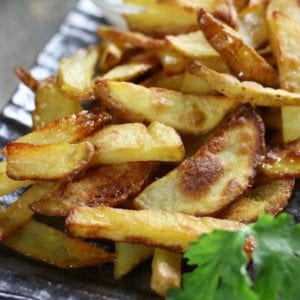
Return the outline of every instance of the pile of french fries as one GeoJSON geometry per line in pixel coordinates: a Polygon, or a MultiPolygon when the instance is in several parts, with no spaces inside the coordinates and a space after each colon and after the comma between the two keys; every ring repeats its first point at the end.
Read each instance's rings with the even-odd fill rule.
{"type": "Polygon", "coordinates": [[[39,82],[23,68],[16,69],[17,77],[35,93],[34,127],[32,132],[8,144],[2,151],[6,159],[0,163],[0,194],[4,195],[20,188],[29,187],[18,200],[0,212],[0,240],[3,245],[38,260],[64,268],[77,268],[113,262],[115,279],[120,279],[145,260],[152,257],[151,289],[163,297],[170,287],[180,287],[182,254],[199,235],[218,229],[237,230],[247,223],[254,222],[261,213],[276,214],[285,208],[292,193],[295,179],[300,175],[299,153],[300,149],[300,13],[300,1],[266,0],[231,1],[223,0],[181,0],[167,1],[125,0],[126,3],[139,5],[145,9],[138,13],[125,16],[129,27],[128,31],[102,25],[97,32],[102,42],[61,61],[56,75],[39,82]],[[34,220],[33,214],[66,217],[66,234],[34,220]],[[85,242],[84,238],[107,239],[115,241],[115,254],[85,242]]]}

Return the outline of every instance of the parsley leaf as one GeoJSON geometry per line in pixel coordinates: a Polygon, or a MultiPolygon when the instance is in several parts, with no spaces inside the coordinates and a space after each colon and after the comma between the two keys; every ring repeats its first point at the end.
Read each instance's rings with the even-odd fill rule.
{"type": "Polygon", "coordinates": [[[282,213],[276,218],[266,215],[261,216],[257,223],[245,226],[238,232],[215,231],[203,236],[193,243],[184,256],[188,260],[188,264],[197,266],[193,271],[183,275],[183,285],[181,289],[170,289],[168,299],[175,300],[183,299],[188,300],[228,300],[275,300],[279,299],[290,300],[298,299],[300,292],[300,286],[297,282],[300,275],[300,225],[295,225],[291,216],[282,213]],[[257,268],[257,272],[253,283],[246,270],[249,261],[243,250],[244,243],[248,237],[255,237],[256,245],[253,254],[253,261],[257,268]]]}

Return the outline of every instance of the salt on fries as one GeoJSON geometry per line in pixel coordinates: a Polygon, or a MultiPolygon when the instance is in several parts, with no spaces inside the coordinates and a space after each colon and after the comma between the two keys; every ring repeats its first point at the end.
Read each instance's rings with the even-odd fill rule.
{"type": "Polygon", "coordinates": [[[114,261],[114,278],[120,279],[145,260],[153,256],[150,288],[163,297],[169,288],[180,286],[182,253],[197,236],[216,229],[237,230],[245,223],[253,222],[264,212],[274,215],[285,208],[293,190],[295,178],[300,176],[299,152],[300,148],[300,108],[300,49],[297,41],[300,37],[300,1],[269,0],[243,1],[209,0],[202,1],[186,0],[166,1],[125,0],[129,4],[140,5],[143,9],[138,13],[125,15],[130,30],[123,30],[104,25],[97,30],[102,44],[83,49],[60,62],[57,74],[39,82],[26,70],[19,68],[15,70],[17,77],[35,93],[34,131],[8,144],[3,150],[6,160],[0,163],[0,194],[4,195],[22,187],[30,187],[19,199],[0,213],[0,240],[3,245],[38,260],[63,268],[80,268],[114,261]],[[107,239],[115,241],[115,254],[72,237],[32,219],[34,213],[49,216],[66,216],[66,231],[73,237],[107,239]],[[95,109],[84,110],[91,102],[95,109]],[[269,143],[265,146],[265,130],[269,143]],[[61,244],[66,251],[60,252],[61,244]]]}

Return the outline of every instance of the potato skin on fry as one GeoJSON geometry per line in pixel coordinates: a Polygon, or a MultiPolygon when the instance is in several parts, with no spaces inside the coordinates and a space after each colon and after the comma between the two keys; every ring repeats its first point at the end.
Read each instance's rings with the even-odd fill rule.
{"type": "Polygon", "coordinates": [[[165,176],[149,185],[134,201],[135,205],[138,209],[160,209],[170,211],[182,212],[199,216],[211,215],[222,209],[242,194],[249,188],[256,173],[256,169],[260,166],[263,160],[264,148],[264,126],[261,119],[250,105],[246,105],[238,108],[233,113],[225,125],[219,129],[215,135],[202,147],[198,151],[195,155],[187,159],[174,170],[165,176]]]}
{"type": "Polygon", "coordinates": [[[232,231],[237,230],[243,226],[239,222],[228,220],[221,220],[208,217],[198,218],[186,214],[169,212],[157,210],[142,210],[138,211],[112,208],[103,206],[93,208],[85,207],[77,207],[72,210],[66,220],[66,226],[68,230],[73,236],[89,238],[101,238],[110,239],[116,241],[135,243],[153,246],[180,253],[187,249],[190,241],[196,240],[199,235],[210,232],[216,229],[222,229],[232,231]]]}
{"type": "Polygon", "coordinates": [[[219,52],[221,56],[226,62],[234,75],[238,77],[240,80],[247,81],[255,81],[267,86],[274,87],[278,87],[278,77],[276,71],[252,48],[244,43],[237,33],[227,26],[223,24],[206,11],[201,9],[198,14],[198,21],[200,28],[212,46],[219,52]]]}

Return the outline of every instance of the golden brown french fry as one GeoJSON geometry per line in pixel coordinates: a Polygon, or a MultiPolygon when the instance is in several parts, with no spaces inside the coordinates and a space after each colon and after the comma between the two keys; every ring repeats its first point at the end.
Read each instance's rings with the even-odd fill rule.
{"type": "Polygon", "coordinates": [[[289,0],[288,3],[284,0],[270,0],[267,9],[267,20],[269,20],[271,16],[274,12],[281,12],[293,20],[297,23],[300,24],[299,5],[299,1],[297,0],[289,0]]]}
{"type": "MultiPolygon", "coordinates": [[[[60,120],[54,121],[46,125],[41,128],[37,129],[32,132],[21,137],[13,142],[18,143],[26,143],[42,145],[43,144],[64,143],[74,143],[83,138],[89,135],[93,132],[103,127],[103,126],[111,121],[111,117],[108,113],[98,110],[92,111],[83,111],[73,115],[67,116],[60,120]]],[[[4,155],[6,156],[7,148],[6,146],[3,150],[4,155]]]]}
{"type": "Polygon", "coordinates": [[[54,184],[50,183],[43,182],[45,183],[37,183],[33,185],[16,201],[6,209],[0,212],[0,239],[1,241],[6,238],[29,221],[33,214],[33,213],[28,206],[35,201],[36,201],[45,193],[49,192],[53,188],[54,184]]]}
{"type": "Polygon", "coordinates": [[[194,62],[194,63],[190,65],[189,70],[190,72],[199,77],[205,81],[212,87],[219,92],[236,101],[241,102],[248,102],[257,105],[264,106],[279,107],[287,105],[294,106],[300,106],[300,94],[296,93],[292,93],[284,90],[268,88],[256,83],[257,82],[248,81],[242,82],[233,76],[228,74],[222,74],[208,68],[202,64],[194,62]]]}
{"type": "Polygon", "coordinates": [[[87,138],[86,141],[91,142],[94,146],[96,150],[91,163],[93,165],[106,164],[112,164],[137,161],[181,161],[184,156],[184,148],[180,137],[176,131],[171,127],[159,122],[153,122],[147,127],[141,123],[127,123],[108,126],[87,138]]]}
{"type": "Polygon", "coordinates": [[[67,57],[61,60],[58,69],[57,78],[60,89],[66,94],[75,99],[80,100],[88,100],[93,98],[93,77],[95,68],[99,55],[99,51],[96,47],[89,49],[82,49],[72,56],[67,57]]]}
{"type": "Polygon", "coordinates": [[[115,27],[107,26],[102,25],[98,28],[97,33],[101,39],[109,41],[117,45],[122,48],[141,48],[146,49],[159,48],[165,46],[165,41],[161,39],[155,39],[151,37],[138,32],[128,31],[119,29],[115,27]]]}
{"type": "Polygon", "coordinates": [[[156,248],[154,252],[152,263],[152,270],[151,281],[150,285],[152,290],[159,295],[166,298],[168,289],[173,288],[179,288],[181,281],[181,265],[182,255],[161,249],[156,248]]]}
{"type": "Polygon", "coordinates": [[[0,161],[0,196],[7,194],[19,188],[24,188],[34,183],[34,181],[27,180],[23,181],[19,180],[14,180],[8,177],[6,173],[6,169],[7,165],[6,161],[2,161],[1,163],[0,161]]]}
{"type": "Polygon", "coordinates": [[[128,26],[132,30],[142,32],[154,36],[162,37],[167,34],[177,34],[196,30],[197,28],[196,15],[199,9],[202,8],[217,15],[221,19],[234,26],[236,19],[235,11],[231,2],[226,0],[212,1],[204,1],[164,0],[165,1],[157,0],[125,0],[125,3],[136,5],[144,9],[139,13],[127,14],[125,16],[128,26]]]}
{"type": "Polygon", "coordinates": [[[196,240],[199,235],[211,232],[216,229],[220,229],[232,231],[237,230],[241,227],[241,223],[229,220],[222,220],[208,217],[198,218],[185,214],[168,212],[157,210],[142,210],[138,211],[112,208],[103,206],[93,208],[85,207],[78,207],[72,210],[66,220],[66,225],[69,232],[75,236],[89,238],[101,238],[110,239],[116,241],[143,244],[181,253],[188,248],[190,241],[196,240]]]}
{"type": "Polygon", "coordinates": [[[40,82],[33,77],[28,70],[19,67],[14,69],[15,74],[20,81],[35,93],[38,89],[40,84],[40,82]]]}
{"type": "Polygon", "coordinates": [[[7,174],[10,178],[18,180],[32,180],[36,181],[45,180],[50,181],[52,180],[71,181],[78,177],[85,171],[95,152],[93,145],[89,141],[76,144],[60,143],[55,144],[39,145],[24,143],[9,143],[7,146],[7,174]]]}
{"type": "Polygon", "coordinates": [[[120,63],[124,53],[122,52],[125,52],[116,45],[112,43],[104,43],[100,45],[101,53],[101,55],[99,65],[100,71],[105,72],[109,70],[112,67],[120,63]]]}
{"type": "Polygon", "coordinates": [[[234,105],[234,101],[225,97],[215,96],[199,96],[184,94],[177,92],[160,88],[148,88],[130,83],[98,80],[95,87],[95,92],[101,99],[104,105],[112,109],[121,115],[125,120],[138,122],[149,121],[158,121],[173,127],[179,131],[185,133],[199,134],[207,132],[216,127],[223,118],[234,105]]]}
{"type": "Polygon", "coordinates": [[[114,263],[114,277],[116,280],[120,279],[133,270],[137,266],[144,261],[153,255],[154,251],[153,247],[143,245],[126,243],[122,242],[116,242],[115,245],[116,257],[114,263]]]}
{"type": "Polygon", "coordinates": [[[136,207],[140,209],[149,208],[180,212],[201,216],[209,215],[218,212],[232,202],[246,191],[247,191],[256,173],[256,169],[261,165],[263,159],[264,147],[264,126],[262,121],[250,105],[240,107],[232,114],[230,118],[204,146],[199,149],[195,155],[187,159],[175,169],[160,179],[154,182],[135,198],[134,202],[136,207]]]}
{"type": "Polygon", "coordinates": [[[212,15],[201,9],[198,15],[198,20],[200,27],[210,44],[219,52],[221,56],[228,65],[233,74],[243,81],[255,81],[264,85],[274,87],[278,87],[278,77],[276,71],[252,48],[246,44],[238,34],[238,33],[218,20],[212,15]]]}
{"type": "Polygon", "coordinates": [[[158,164],[153,162],[136,162],[132,163],[109,165],[105,165],[88,169],[84,176],[77,181],[65,183],[58,183],[53,190],[45,194],[37,201],[32,203],[29,207],[36,213],[49,216],[67,216],[71,209],[79,205],[97,206],[102,205],[110,206],[114,207],[119,205],[128,199],[138,194],[151,178],[152,173],[156,168],[158,164]]]}
{"type": "Polygon", "coordinates": [[[188,65],[188,59],[187,59],[182,55],[178,52],[172,49],[170,49],[160,50],[159,55],[160,61],[163,66],[164,71],[166,75],[170,76],[184,73],[188,65]]]}
{"type": "Polygon", "coordinates": [[[62,119],[64,117],[75,113],[79,113],[82,109],[80,102],[71,98],[62,92],[58,87],[56,80],[56,78],[51,76],[45,80],[39,83],[39,85],[36,91],[35,102],[35,109],[32,114],[33,122],[33,127],[38,128],[56,120],[62,119]]]}
{"type": "Polygon", "coordinates": [[[111,69],[101,77],[101,78],[109,80],[118,81],[130,81],[142,75],[151,70],[157,66],[157,64],[139,62],[129,62],[131,63],[127,63],[116,66],[111,69]]]}
{"type": "Polygon", "coordinates": [[[248,223],[255,222],[261,214],[265,213],[273,215],[277,214],[285,208],[292,193],[294,186],[294,178],[284,178],[282,179],[278,179],[261,185],[256,187],[247,194],[240,199],[236,201],[227,208],[219,216],[220,218],[225,219],[235,220],[244,223],[248,223]]]}
{"type": "Polygon", "coordinates": [[[249,1],[250,0],[233,0],[234,5],[237,10],[238,11],[239,11],[246,7],[249,1]]]}
{"type": "Polygon", "coordinates": [[[300,175],[300,162],[299,157],[300,145],[300,141],[299,139],[292,142],[282,145],[273,146],[267,153],[266,158],[262,166],[263,173],[269,176],[274,177],[292,176],[299,177],[300,175]]]}
{"type": "Polygon", "coordinates": [[[58,230],[36,221],[31,220],[15,233],[3,241],[1,243],[5,246],[24,255],[28,256],[36,260],[44,262],[65,269],[80,268],[99,265],[113,261],[114,255],[98,247],[93,246],[80,240],[70,238],[58,230]]]}

